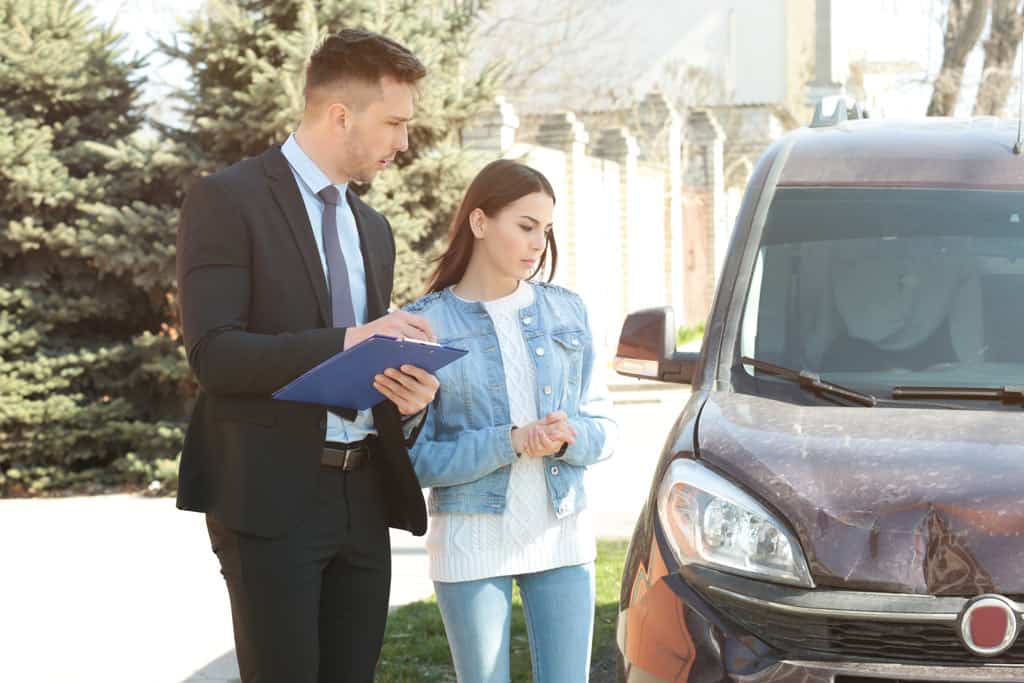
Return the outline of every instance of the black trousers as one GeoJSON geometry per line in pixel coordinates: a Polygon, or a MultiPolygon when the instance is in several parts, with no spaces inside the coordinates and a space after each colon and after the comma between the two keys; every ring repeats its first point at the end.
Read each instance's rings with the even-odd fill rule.
{"type": "Polygon", "coordinates": [[[372,461],[355,471],[321,466],[317,508],[310,518],[282,537],[270,539],[232,531],[207,514],[207,523],[214,553],[218,556],[231,602],[236,650],[243,683],[324,683],[372,681],[383,639],[389,599],[391,568],[390,544],[380,479],[372,461]]]}

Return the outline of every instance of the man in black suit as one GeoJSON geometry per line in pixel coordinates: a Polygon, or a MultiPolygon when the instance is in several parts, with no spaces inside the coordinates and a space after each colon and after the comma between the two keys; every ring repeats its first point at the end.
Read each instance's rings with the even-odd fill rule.
{"type": "Polygon", "coordinates": [[[389,525],[421,536],[427,527],[424,500],[406,452],[439,385],[433,376],[413,366],[388,371],[375,384],[388,399],[367,412],[327,411],[320,406],[272,400],[270,393],[327,358],[373,334],[434,339],[426,320],[403,312],[387,312],[393,285],[395,245],[389,222],[350,191],[348,182],[367,183],[407,147],[416,83],[426,74],[423,65],[403,46],[375,33],[348,29],[328,38],[309,59],[302,122],[284,144],[195,182],[184,203],[178,237],[177,270],[182,320],[189,361],[201,387],[181,456],[178,507],[206,513],[210,537],[229,590],[239,666],[244,682],[371,681],[383,638],[390,587],[389,525]]]}

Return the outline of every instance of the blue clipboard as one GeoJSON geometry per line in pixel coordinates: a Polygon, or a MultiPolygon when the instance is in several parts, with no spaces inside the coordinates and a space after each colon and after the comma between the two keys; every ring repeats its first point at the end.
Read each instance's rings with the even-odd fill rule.
{"type": "Polygon", "coordinates": [[[359,410],[365,410],[386,399],[373,385],[374,377],[388,368],[398,368],[406,363],[432,373],[467,354],[467,350],[424,342],[381,335],[374,335],[322,362],[272,394],[275,399],[359,410]]]}

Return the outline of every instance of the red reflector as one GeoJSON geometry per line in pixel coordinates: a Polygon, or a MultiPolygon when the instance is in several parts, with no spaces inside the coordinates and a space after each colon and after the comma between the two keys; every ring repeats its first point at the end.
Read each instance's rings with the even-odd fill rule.
{"type": "Polygon", "coordinates": [[[996,606],[982,606],[972,611],[970,615],[970,629],[971,639],[978,648],[994,648],[1002,645],[1010,625],[1008,621],[1009,615],[1004,608],[996,606]]]}

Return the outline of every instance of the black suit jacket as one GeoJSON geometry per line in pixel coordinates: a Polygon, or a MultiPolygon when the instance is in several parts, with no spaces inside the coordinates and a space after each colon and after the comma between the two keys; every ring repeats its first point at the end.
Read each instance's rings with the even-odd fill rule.
{"type": "MultiPolygon", "coordinates": [[[[245,160],[193,184],[182,207],[177,246],[177,277],[183,329],[189,364],[201,387],[185,439],[179,473],[178,508],[210,513],[231,529],[264,536],[279,536],[300,520],[313,506],[326,430],[326,411],[323,407],[273,400],[270,393],[344,348],[345,328],[332,328],[328,290],[310,224],[295,178],[278,146],[255,158],[245,160]]],[[[411,465],[397,407],[387,400],[372,409],[379,436],[373,459],[384,480],[390,525],[421,535],[426,531],[426,512],[421,490],[411,465]]],[[[367,281],[368,313],[371,320],[385,315],[393,286],[395,247],[389,222],[350,191],[347,196],[358,227],[367,281]]]]}

